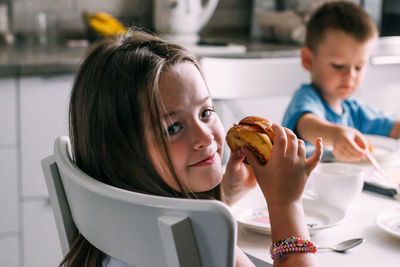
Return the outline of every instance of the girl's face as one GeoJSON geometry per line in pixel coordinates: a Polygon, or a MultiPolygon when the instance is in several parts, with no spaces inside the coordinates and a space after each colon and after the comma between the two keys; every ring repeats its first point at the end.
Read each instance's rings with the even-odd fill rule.
{"type": "MultiPolygon", "coordinates": [[[[163,73],[160,78],[159,86],[161,98],[166,111],[164,118],[167,126],[166,133],[170,138],[169,152],[172,164],[180,182],[186,191],[199,192],[210,190],[219,184],[222,178],[222,167],[221,163],[224,139],[224,130],[219,118],[214,111],[213,104],[209,92],[203,79],[197,68],[192,63],[186,62],[175,65],[171,70],[163,73]]],[[[167,175],[162,175],[165,182],[176,190],[180,190],[175,181],[167,175]]]]}
{"type": "Polygon", "coordinates": [[[309,69],[312,77],[312,81],[321,91],[322,97],[334,108],[340,105],[341,101],[354,94],[359,87],[367,68],[369,56],[374,43],[374,38],[365,42],[359,42],[351,35],[335,30],[328,30],[323,41],[319,45],[316,52],[311,52],[311,59],[309,69]]]}

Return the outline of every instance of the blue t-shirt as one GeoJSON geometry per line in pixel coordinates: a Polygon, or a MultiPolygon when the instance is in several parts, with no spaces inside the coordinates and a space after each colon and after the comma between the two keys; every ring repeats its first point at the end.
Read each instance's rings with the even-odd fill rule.
{"type": "Polygon", "coordinates": [[[384,136],[388,136],[396,120],[394,115],[390,115],[365,104],[351,97],[342,101],[343,114],[339,114],[330,107],[320,95],[315,87],[309,84],[304,84],[294,94],[286,110],[283,118],[282,125],[294,131],[298,135],[296,127],[297,122],[301,115],[308,113],[313,113],[318,117],[326,120],[332,123],[348,126],[356,129],[365,134],[372,134],[384,136]]]}

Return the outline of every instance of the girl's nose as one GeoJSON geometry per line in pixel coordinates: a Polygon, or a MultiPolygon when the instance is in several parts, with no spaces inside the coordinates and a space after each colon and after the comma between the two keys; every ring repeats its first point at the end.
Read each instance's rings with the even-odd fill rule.
{"type": "Polygon", "coordinates": [[[207,148],[212,143],[213,137],[211,129],[206,124],[202,123],[197,123],[193,128],[192,135],[193,145],[194,149],[198,149],[207,148]]]}

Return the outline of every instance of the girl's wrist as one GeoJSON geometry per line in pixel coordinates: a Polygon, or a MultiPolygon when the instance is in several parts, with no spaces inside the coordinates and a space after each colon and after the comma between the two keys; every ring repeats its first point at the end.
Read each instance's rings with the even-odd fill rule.
{"type": "Polygon", "coordinates": [[[282,204],[284,203],[270,205],[268,206],[269,216],[270,217],[272,240],[275,241],[285,238],[289,236],[296,236],[305,238],[309,238],[308,230],[306,224],[304,212],[301,200],[296,200],[289,203],[282,204]]]}
{"type": "Polygon", "coordinates": [[[264,198],[265,198],[269,209],[271,208],[275,208],[279,210],[281,209],[285,209],[296,206],[300,205],[301,206],[302,204],[301,197],[298,197],[290,198],[282,196],[278,197],[275,200],[267,196],[269,195],[264,194],[264,198]]]}
{"type": "Polygon", "coordinates": [[[270,202],[267,201],[268,209],[269,210],[272,212],[278,212],[296,210],[301,210],[299,211],[303,212],[302,202],[301,199],[293,199],[295,200],[291,200],[270,202]]]}

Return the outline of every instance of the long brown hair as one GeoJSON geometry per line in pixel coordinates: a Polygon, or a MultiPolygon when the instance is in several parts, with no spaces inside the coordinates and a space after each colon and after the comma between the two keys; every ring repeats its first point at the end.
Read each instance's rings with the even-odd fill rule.
{"type": "MultiPolygon", "coordinates": [[[[220,199],[219,186],[211,191],[196,194],[185,192],[173,168],[168,151],[168,138],[165,134],[166,126],[160,115],[164,112],[159,93],[158,82],[161,74],[180,62],[191,62],[200,70],[197,59],[180,46],[166,41],[158,37],[136,30],[131,30],[124,36],[116,36],[104,39],[94,44],[77,72],[70,100],[70,137],[76,164],[88,175],[105,183],[124,189],[154,195],[184,198],[207,198],[220,199]],[[164,160],[163,164],[179,186],[180,190],[176,191],[167,185],[158,173],[148,149],[149,135],[152,142],[156,142],[154,147],[158,149],[156,158],[164,160]]],[[[62,262],[59,266],[101,266],[102,253],[79,234],[76,240],[62,262]]]]}

